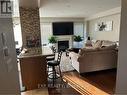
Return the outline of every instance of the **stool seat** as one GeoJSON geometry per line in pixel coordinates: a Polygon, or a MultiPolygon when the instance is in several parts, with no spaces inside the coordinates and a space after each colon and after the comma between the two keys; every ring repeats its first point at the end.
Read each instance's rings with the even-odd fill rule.
{"type": "Polygon", "coordinates": [[[55,56],[49,56],[45,58],[47,59],[45,60],[50,61],[55,59],[55,56]]]}
{"type": "Polygon", "coordinates": [[[51,61],[49,61],[47,62],[48,66],[55,66],[59,65],[59,62],[55,60],[51,61]]]}

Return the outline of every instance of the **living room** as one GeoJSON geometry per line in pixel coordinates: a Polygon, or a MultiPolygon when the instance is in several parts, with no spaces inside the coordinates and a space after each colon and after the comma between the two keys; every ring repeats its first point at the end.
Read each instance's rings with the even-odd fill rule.
{"type": "MultiPolygon", "coordinates": [[[[64,50],[64,54],[63,52],[64,57],[62,57],[61,63],[65,63],[65,65],[59,65],[61,66],[61,70],[63,74],[63,78],[65,83],[68,82],[71,86],[71,92],[68,92],[72,94],[73,90],[77,95],[87,93],[97,94],[98,93],[102,93],[106,95],[114,94],[115,88],[116,87],[111,88],[109,87],[113,85],[108,85],[109,89],[104,87],[101,87],[105,89],[98,90],[98,86],[93,85],[97,81],[93,77],[97,77],[97,73],[95,72],[94,74],[94,71],[98,71],[96,72],[102,71],[102,75],[106,80],[110,80],[110,77],[109,79],[105,77],[104,73],[108,73],[111,77],[111,79],[113,75],[113,81],[115,80],[116,76],[116,69],[112,69],[112,68],[116,68],[118,48],[119,48],[120,25],[121,11],[121,2],[118,0],[106,1],[98,1],[98,0],[93,3],[90,3],[94,1],[87,1],[89,0],[79,2],[75,1],[74,2],[70,1],[66,1],[58,0],[55,4],[54,1],[41,1],[40,6],[44,4],[44,7],[36,8],[37,7],[31,8],[32,7],[27,8],[23,6],[21,3],[19,10],[20,10],[18,16],[14,16],[13,19],[14,27],[14,31],[15,37],[18,36],[15,41],[16,41],[17,48],[21,48],[22,45],[23,47],[23,52],[26,52],[26,56],[19,57],[19,61],[26,62],[21,59],[26,59],[32,56],[32,58],[37,55],[46,52],[50,53],[49,49],[53,46],[55,46],[56,50],[57,51],[64,50]],[[72,60],[74,58],[68,59],[74,55],[73,50],[77,49],[81,50],[75,54],[78,54],[82,52],[80,51],[84,48],[86,49],[87,45],[90,45],[90,46],[97,42],[99,41],[97,40],[101,41],[101,46],[96,49],[101,48],[105,49],[106,46],[110,44],[111,46],[115,44],[115,48],[113,47],[116,52],[109,52],[109,56],[106,50],[106,55],[100,55],[98,54],[93,57],[91,55],[85,59],[87,57],[84,57],[83,62],[85,63],[86,60],[86,64],[86,68],[80,71],[80,68],[84,66],[85,65],[77,66],[80,62],[82,63],[82,61],[78,62],[76,63],[76,67],[72,60]],[[60,32],[62,28],[59,24],[64,24],[64,30],[67,23],[70,31],[68,33],[60,34],[56,32],[55,31],[59,30],[58,28],[61,27],[60,32]],[[84,79],[80,78],[85,76],[87,80],[88,79],[92,79],[95,80],[92,85],[89,86],[92,88],[86,88],[91,84],[84,79]],[[87,87],[84,89],[81,87],[82,85],[76,85],[74,84],[76,80],[80,82],[79,84],[83,84],[84,87],[87,87]],[[100,58],[103,64],[102,68],[97,68],[101,66],[97,63],[101,63],[96,59],[100,58]],[[51,37],[55,37],[55,44],[49,41],[51,37]],[[79,41],[75,41],[75,36],[79,36],[79,41]],[[94,65],[91,66],[87,64],[92,64],[92,62],[96,64],[94,69],[94,65]],[[87,43],[89,37],[90,39],[91,44],[87,43]],[[72,56],[68,55],[66,57],[66,53],[67,53],[71,54],[72,52],[72,56]],[[74,81],[71,79],[69,80],[70,76],[75,79],[74,81]],[[108,67],[106,63],[111,63],[109,66],[108,67]],[[91,92],[93,88],[96,91],[91,92]],[[108,71],[107,72],[103,72],[103,69],[104,70],[108,71]],[[68,65],[69,61],[72,64],[68,65]],[[87,72],[87,69],[91,70],[87,72]],[[61,5],[57,7],[56,6],[56,5],[61,5]],[[43,46],[43,48],[39,47],[43,46]],[[79,77],[75,77],[77,76],[81,76],[79,77]],[[76,89],[76,93],[74,89],[76,89]],[[93,73],[93,76],[91,74],[93,73]],[[35,22],[37,23],[32,23],[35,22]],[[62,44],[59,43],[61,42],[62,44]],[[81,74],[84,73],[83,75],[81,74]],[[90,74],[91,76],[89,77],[90,74]],[[84,92],[87,91],[89,92],[84,92]]],[[[93,48],[90,47],[84,52],[93,51],[93,48]]],[[[48,75],[45,75],[44,71],[44,69],[42,75],[44,75],[44,76],[40,78],[43,78],[48,75]]],[[[39,63],[38,59],[34,60],[31,61],[35,61],[39,63]]],[[[31,66],[32,70],[37,68],[34,68],[31,66]]],[[[44,60],[40,60],[43,62],[44,64],[44,60]]],[[[96,78],[100,80],[102,79],[100,78],[96,78]]],[[[112,84],[112,81],[108,82],[112,84]]],[[[30,61],[25,61],[27,62],[32,62],[30,61]]],[[[23,70],[24,67],[20,69],[23,70]]],[[[102,83],[101,85],[106,85],[102,83]]],[[[49,90],[53,90],[55,88],[51,89],[49,90]]],[[[23,73],[22,71],[19,73],[23,73]]],[[[41,83],[44,83],[45,79],[44,81],[41,83]]],[[[29,70],[28,68],[25,69],[29,70]]],[[[38,78],[38,76],[35,77],[38,78]]],[[[24,66],[26,65],[21,65],[24,66]]],[[[46,66],[45,64],[44,67],[46,66]]]]}
{"type": "MultiPolygon", "coordinates": [[[[23,37],[23,45],[26,49],[27,48],[29,52],[29,49],[32,55],[39,51],[40,54],[39,48],[35,48],[27,43],[29,42],[29,39],[33,39],[30,37],[41,38],[41,45],[47,48],[43,48],[42,52],[47,52],[48,51],[50,47],[49,40],[48,40],[51,35],[55,36],[56,38],[57,43],[55,43],[57,51],[58,49],[58,41],[68,41],[68,45],[70,45],[66,48],[84,48],[85,46],[85,42],[87,41],[87,37],[91,37],[89,38],[94,42],[97,40],[106,40],[110,41],[117,42],[119,41],[120,19],[120,11],[121,13],[120,7],[120,3],[116,2],[116,6],[115,4],[107,8],[107,6],[104,7],[103,10],[96,10],[96,12],[90,13],[88,14],[93,14],[85,18],[76,16],[74,17],[67,16],[67,14],[61,13],[62,16],[54,16],[54,14],[47,15],[48,13],[48,9],[46,12],[46,8],[43,14],[41,13],[43,9],[41,10],[40,8],[40,14],[39,13],[37,8],[36,10],[21,8],[20,11],[20,19],[18,18],[14,18],[14,21],[19,23],[18,25],[20,25],[20,23],[18,22],[21,22],[21,29],[23,37]],[[62,23],[66,23],[64,24],[71,23],[70,27],[74,29],[73,30],[72,33],[68,34],[69,35],[66,34],[52,35],[56,33],[53,33],[53,26],[54,28],[55,24],[59,24],[62,23]],[[104,31],[96,31],[96,27],[97,29],[100,23],[101,25],[104,21],[104,23],[109,22],[109,28],[111,28],[107,31],[103,30],[104,31]],[[77,37],[79,34],[82,40],[82,41],[77,44],[73,39],[75,34],[77,37]],[[38,28],[34,28],[33,26],[32,30],[28,27],[31,27],[31,24],[28,24],[33,22],[30,20],[32,19],[37,22],[38,25],[35,26],[38,27],[38,28]],[[33,18],[29,19],[29,16],[27,16],[31,14],[33,17],[33,18]],[[40,29],[39,29],[39,25],[40,25],[41,31],[40,29]],[[37,17],[38,17],[34,19],[34,16],[37,17]],[[33,15],[34,12],[37,13],[33,15]],[[41,15],[40,16],[40,20],[39,19],[39,15],[41,15]],[[47,16],[47,17],[45,16],[46,14],[47,16]],[[98,26],[95,25],[97,24],[98,26]],[[30,32],[32,31],[33,33],[30,32]],[[29,48],[26,47],[31,47],[29,48]],[[18,21],[19,19],[20,21],[18,21]],[[40,22],[40,24],[38,23],[40,22]],[[38,31],[38,34],[37,32],[38,31]],[[39,32],[40,31],[40,34],[39,32]]],[[[66,69],[68,71],[74,70],[70,67],[70,65],[60,67],[64,72],[65,70],[62,69],[66,69]],[[65,68],[69,68],[67,69],[65,68]]],[[[68,59],[64,58],[66,59],[61,62],[66,62],[68,63],[70,61],[64,61],[68,59]]],[[[73,64],[74,69],[76,69],[76,68],[73,64]]],[[[64,7],[68,7],[70,5],[68,5],[64,7]]],[[[102,6],[102,4],[99,5],[102,6]]],[[[98,5],[95,6],[98,7],[98,5]]],[[[66,44],[61,44],[64,45],[66,44]]],[[[109,3],[108,1],[107,3],[109,3]]],[[[48,6],[50,6],[49,4],[48,6]]],[[[55,6],[54,4],[53,6],[55,6]]],[[[58,14],[57,12],[56,14],[58,14]]],[[[73,16],[72,14],[71,16],[73,16]]],[[[62,1],[61,2],[62,4],[62,1]]]]}

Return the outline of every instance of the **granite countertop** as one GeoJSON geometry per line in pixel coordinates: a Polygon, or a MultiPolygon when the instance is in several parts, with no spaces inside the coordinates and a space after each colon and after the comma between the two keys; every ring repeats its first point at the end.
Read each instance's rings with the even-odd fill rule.
{"type": "Polygon", "coordinates": [[[26,52],[22,51],[19,55],[18,57],[19,59],[24,58],[34,57],[45,56],[54,55],[52,51],[46,47],[43,47],[41,51],[35,50],[31,50],[26,52]]]}
{"type": "Polygon", "coordinates": [[[27,53],[25,54],[21,54],[17,57],[20,59],[25,58],[35,57],[44,56],[46,57],[47,56],[55,55],[53,53],[51,54],[33,54],[27,53]]]}
{"type": "Polygon", "coordinates": [[[41,54],[37,53],[26,53],[22,54],[22,52],[18,57],[19,59],[24,58],[35,57],[44,56],[55,55],[52,53],[39,53],[41,54]]]}
{"type": "Polygon", "coordinates": [[[18,57],[19,59],[24,58],[35,57],[40,56],[44,56],[41,54],[36,54],[26,53],[22,54],[22,52],[18,57]]]}

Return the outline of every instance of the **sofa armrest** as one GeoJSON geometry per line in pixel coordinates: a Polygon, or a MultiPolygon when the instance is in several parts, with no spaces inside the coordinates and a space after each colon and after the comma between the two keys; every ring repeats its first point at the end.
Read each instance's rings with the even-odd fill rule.
{"type": "Polygon", "coordinates": [[[69,55],[69,56],[71,59],[71,63],[74,68],[79,72],[80,72],[80,69],[79,66],[80,68],[79,63],[77,60],[79,56],[79,54],[74,52],[70,52],[69,55]]]}
{"type": "Polygon", "coordinates": [[[69,55],[69,57],[74,59],[78,59],[79,55],[79,54],[74,52],[70,52],[69,55]]]}

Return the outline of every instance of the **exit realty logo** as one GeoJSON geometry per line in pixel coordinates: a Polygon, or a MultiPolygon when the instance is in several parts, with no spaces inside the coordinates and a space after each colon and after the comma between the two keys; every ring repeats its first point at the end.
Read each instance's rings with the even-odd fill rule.
{"type": "Polygon", "coordinates": [[[13,1],[7,0],[0,0],[0,19],[2,17],[3,18],[7,18],[12,16],[13,8],[13,1]]]}

